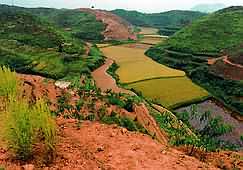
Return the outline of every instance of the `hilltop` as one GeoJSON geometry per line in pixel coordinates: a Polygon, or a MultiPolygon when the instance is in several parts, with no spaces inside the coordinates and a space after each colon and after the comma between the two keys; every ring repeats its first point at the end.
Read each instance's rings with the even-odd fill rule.
{"type": "Polygon", "coordinates": [[[192,11],[197,11],[205,13],[211,13],[217,11],[221,9],[226,8],[226,5],[221,3],[217,3],[213,4],[199,4],[191,8],[192,11]]]}
{"type": "Polygon", "coordinates": [[[243,23],[243,7],[231,7],[216,12],[195,21],[191,24],[175,34],[164,43],[156,46],[147,51],[147,54],[155,60],[159,62],[175,68],[178,68],[186,71],[188,76],[190,76],[193,81],[207,89],[211,93],[219,100],[223,102],[227,106],[236,111],[242,115],[243,111],[243,103],[239,99],[243,96],[242,91],[242,85],[241,81],[235,81],[237,80],[243,80],[241,63],[242,49],[243,23]]]}
{"type": "Polygon", "coordinates": [[[136,35],[134,34],[132,25],[128,22],[117,15],[114,14],[108,11],[102,10],[90,9],[86,9],[82,8],[84,9],[80,9],[80,11],[87,12],[92,14],[95,15],[97,20],[103,22],[106,26],[106,28],[104,32],[103,33],[105,37],[105,40],[126,40],[130,39],[132,40],[136,40],[136,35]]]}
{"type": "Polygon", "coordinates": [[[160,34],[170,35],[174,33],[184,26],[189,24],[190,23],[194,20],[206,15],[206,14],[198,12],[190,11],[183,11],[177,10],[159,13],[155,13],[149,14],[143,13],[136,11],[129,11],[121,9],[117,9],[112,11],[111,12],[123,18],[132,24],[136,26],[141,26],[152,27],[160,29],[160,34]]]}

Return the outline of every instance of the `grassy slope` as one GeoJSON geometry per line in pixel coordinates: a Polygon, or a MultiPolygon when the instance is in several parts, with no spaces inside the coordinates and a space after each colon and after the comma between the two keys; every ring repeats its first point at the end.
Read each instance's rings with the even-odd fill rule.
{"type": "Polygon", "coordinates": [[[217,12],[204,17],[194,22],[188,27],[180,31],[167,42],[172,48],[174,50],[198,54],[204,53],[208,54],[212,54],[210,53],[216,54],[222,52],[222,50],[230,49],[233,47],[237,46],[243,42],[241,37],[243,36],[243,7],[236,7],[234,8],[221,10],[217,12]]]}
{"type": "Polygon", "coordinates": [[[112,11],[112,12],[120,16],[128,21],[134,25],[139,26],[141,26],[152,27],[160,29],[160,32],[166,34],[166,33],[171,35],[173,33],[182,27],[186,25],[197,18],[198,18],[205,15],[207,15],[199,12],[185,11],[181,11],[177,10],[160,13],[147,14],[138,12],[136,11],[128,11],[120,9],[119,9],[112,11]]]}
{"type": "MultiPolygon", "coordinates": [[[[43,15],[36,16],[38,13],[32,14],[34,9],[30,9],[0,5],[0,43],[1,41],[0,53],[1,57],[0,62],[1,65],[8,65],[20,72],[43,75],[47,77],[58,79],[70,76],[76,76],[82,73],[88,73],[93,69],[103,62],[103,58],[98,50],[93,47],[88,56],[86,56],[85,51],[86,46],[83,40],[75,36],[74,31],[65,31],[64,27],[60,27],[58,24],[54,24],[53,20],[43,17],[43,15]]],[[[86,23],[86,15],[82,14],[84,21],[80,20],[80,24],[84,23],[89,26],[89,23],[86,23]]],[[[57,9],[47,9],[50,11],[45,13],[51,14],[51,12],[56,13],[57,9]]],[[[98,22],[94,19],[90,19],[90,25],[98,22]]],[[[74,30],[74,26],[70,29],[74,30]]],[[[78,31],[78,26],[76,28],[78,31]]]]}
{"type": "Polygon", "coordinates": [[[198,20],[194,22],[189,26],[177,33],[165,43],[156,46],[147,51],[146,54],[158,62],[171,67],[184,70],[191,79],[205,88],[226,105],[232,109],[242,114],[243,112],[243,102],[239,99],[243,94],[243,86],[242,82],[222,78],[212,72],[207,64],[207,57],[216,57],[222,55],[221,52],[223,53],[234,54],[234,58],[239,50],[242,43],[243,23],[243,7],[233,7],[222,10],[198,20]]]}

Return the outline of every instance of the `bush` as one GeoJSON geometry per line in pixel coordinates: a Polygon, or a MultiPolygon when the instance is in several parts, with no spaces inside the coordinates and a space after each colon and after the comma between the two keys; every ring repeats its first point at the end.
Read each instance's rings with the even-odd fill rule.
{"type": "Polygon", "coordinates": [[[18,159],[25,160],[29,159],[32,155],[32,147],[34,140],[34,129],[32,119],[33,121],[33,116],[30,109],[29,108],[27,101],[21,100],[16,101],[16,99],[15,98],[11,96],[9,100],[8,106],[6,112],[4,116],[4,123],[3,121],[4,129],[4,139],[6,140],[9,147],[16,155],[18,159]]]}
{"type": "MultiPolygon", "coordinates": [[[[42,134],[39,134],[44,140],[46,154],[48,154],[49,158],[53,159],[53,154],[55,150],[56,134],[56,129],[54,120],[51,117],[51,112],[47,104],[42,99],[38,101],[37,101],[35,105],[33,106],[31,115],[32,114],[34,113],[35,117],[32,121],[36,127],[35,128],[42,134]]],[[[50,161],[49,159],[48,161],[50,161]]]]}
{"type": "Polygon", "coordinates": [[[0,96],[7,96],[8,94],[15,95],[17,91],[17,85],[16,74],[15,72],[11,72],[9,68],[5,67],[1,67],[3,68],[0,68],[0,96]]]}
{"type": "Polygon", "coordinates": [[[56,136],[55,129],[55,124],[51,117],[51,113],[49,109],[47,104],[42,100],[38,100],[35,104],[30,105],[28,100],[23,98],[21,91],[16,96],[17,92],[16,89],[20,87],[17,86],[18,82],[15,73],[10,71],[8,68],[3,67],[0,72],[1,75],[5,78],[5,82],[0,81],[0,87],[4,87],[4,96],[7,99],[3,101],[5,106],[3,113],[1,117],[3,127],[1,130],[1,134],[2,139],[6,142],[10,150],[14,152],[17,158],[22,160],[26,160],[30,159],[33,155],[32,151],[34,143],[43,143],[45,146],[45,150],[49,157],[54,153],[55,137],[56,136]],[[11,88],[7,88],[9,83],[11,88]]]}

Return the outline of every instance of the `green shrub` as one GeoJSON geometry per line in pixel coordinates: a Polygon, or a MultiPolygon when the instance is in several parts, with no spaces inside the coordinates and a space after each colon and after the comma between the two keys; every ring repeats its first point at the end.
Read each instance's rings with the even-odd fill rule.
{"type": "Polygon", "coordinates": [[[17,89],[17,85],[16,74],[15,72],[11,72],[11,70],[9,68],[5,67],[1,67],[0,70],[0,96],[15,95],[16,95],[17,89]]]}
{"type": "Polygon", "coordinates": [[[35,117],[33,120],[34,126],[38,131],[42,133],[41,136],[43,136],[44,140],[45,148],[47,154],[53,154],[55,149],[56,135],[56,129],[54,120],[51,117],[51,112],[48,106],[45,102],[45,101],[41,99],[42,100],[38,100],[34,106],[32,108],[32,115],[34,112],[35,117]]]}
{"type": "Polygon", "coordinates": [[[4,91],[4,95],[7,99],[3,101],[6,106],[1,115],[1,122],[3,126],[1,130],[1,136],[2,140],[6,141],[8,146],[15,154],[17,158],[22,160],[26,160],[30,159],[33,155],[32,151],[34,143],[44,143],[46,152],[48,157],[54,153],[55,139],[56,134],[55,129],[55,124],[51,117],[51,113],[49,109],[47,104],[42,100],[37,100],[35,104],[30,105],[28,100],[24,98],[21,90],[16,96],[16,89],[20,88],[14,72],[11,72],[8,68],[4,68],[0,74],[5,78],[6,82],[0,81],[0,87],[6,86],[4,91]],[[7,84],[10,84],[10,91],[8,87],[7,89],[7,84]]]}
{"type": "Polygon", "coordinates": [[[26,100],[19,100],[17,101],[14,96],[13,98],[12,95],[9,99],[8,107],[4,116],[4,123],[3,121],[4,129],[4,139],[6,140],[9,147],[16,155],[18,159],[25,160],[29,159],[32,155],[32,147],[34,142],[35,136],[33,120],[34,116],[31,111],[26,100]]]}

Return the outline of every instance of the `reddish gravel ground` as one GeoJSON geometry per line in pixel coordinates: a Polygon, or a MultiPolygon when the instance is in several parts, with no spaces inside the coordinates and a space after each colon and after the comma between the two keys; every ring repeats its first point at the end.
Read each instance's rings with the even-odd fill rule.
{"type": "MultiPolygon", "coordinates": [[[[83,122],[80,129],[78,129],[75,120],[65,120],[61,118],[57,120],[57,122],[60,128],[59,137],[59,142],[57,146],[57,156],[54,162],[48,167],[38,167],[35,161],[29,163],[29,165],[24,167],[31,167],[36,169],[55,170],[94,170],[98,169],[111,170],[160,170],[164,169],[168,170],[205,169],[217,169],[209,165],[207,165],[192,157],[187,156],[182,152],[167,147],[151,139],[151,137],[137,133],[130,132],[123,128],[120,128],[114,125],[106,125],[95,122],[83,122]]],[[[7,169],[12,170],[19,170],[24,166],[17,163],[8,163],[8,157],[6,153],[2,155],[0,152],[0,164],[7,165],[7,169]]],[[[31,170],[31,168],[22,168],[27,170],[31,170]]]]}

